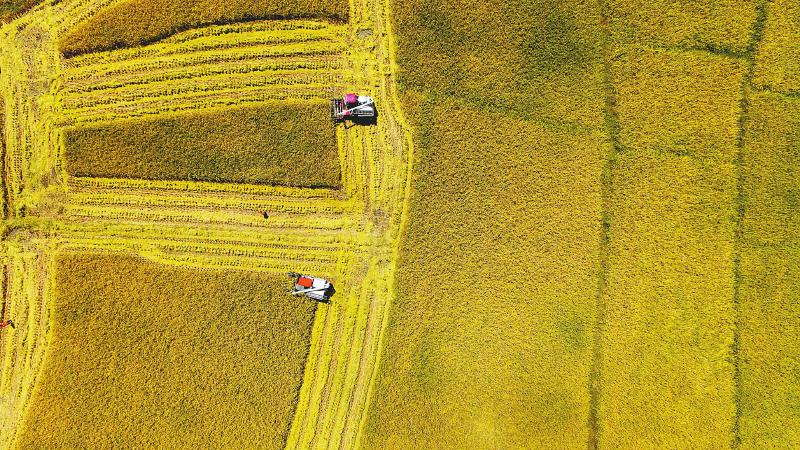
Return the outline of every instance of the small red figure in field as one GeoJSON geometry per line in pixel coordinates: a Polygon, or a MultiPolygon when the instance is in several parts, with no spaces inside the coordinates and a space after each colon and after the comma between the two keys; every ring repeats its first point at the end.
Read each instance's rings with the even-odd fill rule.
{"type": "Polygon", "coordinates": [[[4,320],[0,322],[0,329],[4,329],[7,327],[15,328],[15,326],[13,320],[7,319],[9,320],[4,320]]]}

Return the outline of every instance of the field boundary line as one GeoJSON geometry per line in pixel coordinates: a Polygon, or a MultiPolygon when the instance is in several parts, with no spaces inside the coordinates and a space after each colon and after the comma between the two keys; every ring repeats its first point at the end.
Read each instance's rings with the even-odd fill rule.
{"type": "Polygon", "coordinates": [[[744,219],[746,211],[747,195],[745,190],[744,153],[748,124],[750,120],[749,113],[749,96],[753,83],[758,49],[763,38],[768,12],[768,1],[762,0],[756,5],[757,13],[747,51],[748,68],[741,85],[740,114],[738,120],[738,130],[736,144],[737,149],[735,159],[737,177],[736,184],[736,204],[735,229],[733,259],[733,300],[734,316],[733,339],[730,350],[732,355],[733,363],[734,402],[735,410],[732,427],[732,437],[731,448],[736,449],[741,448],[742,440],[740,426],[742,410],[742,375],[741,336],[742,316],[741,293],[742,277],[741,260],[743,248],[744,232],[744,219]]]}
{"type": "Polygon", "coordinates": [[[614,188],[614,174],[621,145],[619,134],[619,119],[617,113],[617,93],[614,85],[611,65],[613,46],[610,25],[610,7],[606,0],[601,0],[598,5],[601,20],[602,34],[601,52],[603,60],[603,89],[605,96],[605,102],[603,114],[603,124],[607,141],[602,145],[605,162],[600,175],[601,193],[601,211],[599,233],[599,258],[595,304],[595,319],[593,330],[592,358],[589,376],[589,414],[587,418],[588,433],[587,446],[589,450],[599,449],[601,440],[601,404],[603,373],[603,343],[605,331],[606,310],[609,293],[608,277],[610,270],[612,207],[614,188]]]}

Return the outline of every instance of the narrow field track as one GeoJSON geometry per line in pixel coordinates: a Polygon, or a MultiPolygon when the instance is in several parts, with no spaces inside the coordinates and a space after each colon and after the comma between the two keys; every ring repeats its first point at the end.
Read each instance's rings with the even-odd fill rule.
{"type": "Polygon", "coordinates": [[[148,46],[62,58],[57,49],[58,37],[114,0],[65,0],[54,5],[45,2],[0,30],[0,45],[9,50],[0,56],[0,91],[5,101],[6,145],[3,174],[6,239],[0,249],[5,315],[18,323],[17,329],[0,338],[0,402],[3,408],[0,448],[12,448],[29,403],[46,354],[51,312],[54,255],[63,250],[127,251],[164,264],[210,269],[237,269],[280,273],[295,270],[332,278],[338,291],[331,304],[318,307],[304,378],[287,448],[353,448],[357,444],[380,354],[407,200],[412,157],[411,136],[396,97],[386,0],[351,1],[351,20],[345,26],[311,21],[264,21],[207,27],[185,31],[148,46]],[[326,99],[348,90],[369,93],[377,99],[380,115],[378,127],[339,128],[337,135],[343,177],[341,190],[296,188],[183,181],[157,181],[71,177],[64,169],[63,129],[68,126],[276,100],[326,99]]]}

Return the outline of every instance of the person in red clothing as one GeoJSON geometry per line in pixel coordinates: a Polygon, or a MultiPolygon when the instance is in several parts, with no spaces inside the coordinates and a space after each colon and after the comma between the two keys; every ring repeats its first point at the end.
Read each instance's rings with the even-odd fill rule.
{"type": "Polygon", "coordinates": [[[9,319],[7,320],[0,321],[0,329],[4,329],[7,327],[15,328],[14,321],[9,319]]]}

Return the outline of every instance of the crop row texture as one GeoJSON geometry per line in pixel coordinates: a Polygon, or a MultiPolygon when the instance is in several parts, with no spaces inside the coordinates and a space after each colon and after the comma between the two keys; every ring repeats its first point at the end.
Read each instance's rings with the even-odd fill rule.
{"type": "Polygon", "coordinates": [[[348,18],[349,3],[343,0],[292,0],[270,1],[231,0],[223,2],[215,0],[127,0],[105,9],[79,25],[61,39],[59,45],[62,52],[70,56],[112,49],[143,45],[157,41],[180,31],[204,25],[263,19],[290,18],[312,18],[344,21],[348,18]]]}
{"type": "Polygon", "coordinates": [[[171,116],[120,121],[87,127],[72,127],[65,131],[67,171],[74,176],[158,179],[173,180],[177,179],[316,187],[338,187],[342,178],[335,137],[330,124],[327,104],[319,102],[308,103],[284,102],[248,107],[201,111],[171,116]]]}
{"type": "Polygon", "coordinates": [[[743,217],[740,301],[742,309],[741,332],[741,380],[742,388],[740,428],[743,447],[800,447],[800,413],[796,401],[800,396],[798,377],[800,370],[800,285],[800,100],[769,92],[750,94],[750,122],[743,155],[743,217]]]}
{"type": "Polygon", "coordinates": [[[793,0],[776,0],[769,3],[763,40],[760,45],[756,60],[754,83],[761,86],[765,86],[783,93],[800,94],[800,38],[800,3],[793,0]]]}

